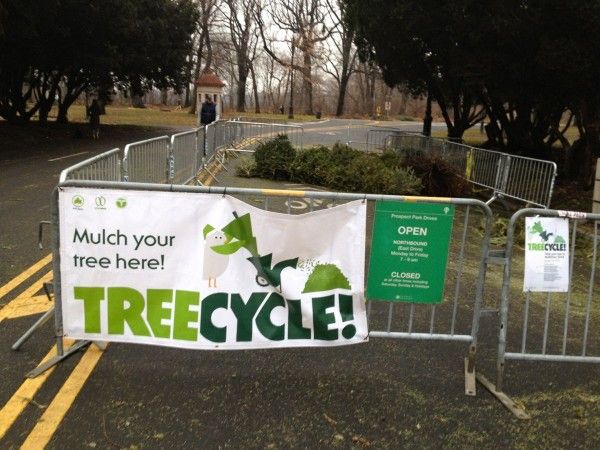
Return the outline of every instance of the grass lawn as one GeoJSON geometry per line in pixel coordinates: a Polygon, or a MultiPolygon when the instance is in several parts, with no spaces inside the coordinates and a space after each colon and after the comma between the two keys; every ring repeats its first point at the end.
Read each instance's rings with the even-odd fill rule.
{"type": "MultiPolygon", "coordinates": [[[[118,106],[108,105],[106,108],[106,114],[101,117],[102,124],[117,125],[158,126],[181,126],[196,127],[196,115],[190,114],[188,109],[175,110],[168,107],[159,107],[151,106],[143,109],[124,106],[118,106]]],[[[288,115],[268,114],[240,113],[231,112],[224,114],[224,118],[242,117],[254,120],[259,119],[264,119],[268,121],[286,119],[288,115]]],[[[69,121],[76,123],[81,123],[86,122],[85,109],[83,105],[75,104],[69,110],[69,121]]],[[[299,115],[295,115],[293,122],[302,122],[315,120],[315,116],[299,115]]],[[[50,114],[52,120],[56,115],[55,108],[50,114]]]]}
{"type": "MultiPolygon", "coordinates": [[[[463,138],[466,144],[475,146],[483,144],[486,140],[486,136],[485,132],[481,132],[479,126],[477,125],[465,131],[463,138]]],[[[579,133],[576,126],[571,126],[566,133],[566,137],[571,144],[579,137],[579,133]]],[[[439,138],[447,138],[447,130],[439,130],[437,131],[432,131],[432,136],[439,138]]]]}

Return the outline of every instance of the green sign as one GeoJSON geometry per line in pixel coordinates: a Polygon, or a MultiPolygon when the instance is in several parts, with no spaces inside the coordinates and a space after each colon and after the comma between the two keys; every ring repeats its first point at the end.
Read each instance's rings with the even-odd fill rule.
{"type": "Polygon", "coordinates": [[[454,214],[454,204],[433,204],[380,201],[376,205],[367,288],[368,299],[377,300],[422,303],[442,303],[443,294],[448,252],[454,214]]]}

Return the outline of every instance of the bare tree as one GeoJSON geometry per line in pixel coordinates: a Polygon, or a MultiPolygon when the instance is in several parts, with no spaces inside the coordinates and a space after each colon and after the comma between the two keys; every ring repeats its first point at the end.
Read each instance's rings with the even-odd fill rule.
{"type": "Polygon", "coordinates": [[[253,61],[256,56],[256,51],[258,39],[258,33],[255,18],[261,11],[254,11],[261,6],[254,0],[224,0],[228,10],[222,10],[224,16],[228,18],[228,25],[231,45],[235,54],[235,59],[237,70],[237,103],[236,108],[238,112],[244,112],[246,108],[246,86],[249,75],[252,70],[253,61]]]}
{"type": "Polygon", "coordinates": [[[190,113],[195,115],[197,104],[196,87],[195,82],[199,77],[202,65],[202,61],[204,58],[204,70],[208,70],[212,67],[213,53],[211,37],[217,17],[216,12],[222,1],[223,0],[197,0],[199,15],[197,34],[197,41],[196,64],[194,72],[192,103],[190,113]]]}
{"type": "MultiPolygon", "coordinates": [[[[280,57],[273,47],[274,39],[269,39],[266,34],[267,28],[262,14],[255,14],[265,51],[280,64],[292,68],[291,75],[296,71],[301,72],[304,96],[304,114],[313,114],[313,64],[318,52],[318,46],[331,35],[333,28],[326,25],[323,0],[279,0],[264,7],[268,12],[273,25],[286,34],[286,41],[291,44],[292,50],[298,49],[301,54],[301,63],[296,63],[293,58],[286,60],[280,57]]],[[[263,0],[256,0],[260,5],[264,5],[263,0]]]]}
{"type": "Polygon", "coordinates": [[[357,72],[359,75],[359,87],[362,103],[362,110],[367,112],[368,116],[375,117],[375,92],[377,79],[380,75],[377,66],[371,62],[360,63],[359,69],[357,72]]]}
{"type": "Polygon", "coordinates": [[[335,22],[332,35],[332,39],[329,40],[335,49],[336,60],[324,65],[323,70],[334,78],[337,84],[338,89],[338,93],[336,109],[336,117],[342,116],[344,112],[345,99],[349,81],[356,68],[357,52],[353,42],[355,34],[355,30],[348,21],[344,20],[347,11],[347,7],[345,2],[341,0],[326,0],[327,6],[335,22]]]}

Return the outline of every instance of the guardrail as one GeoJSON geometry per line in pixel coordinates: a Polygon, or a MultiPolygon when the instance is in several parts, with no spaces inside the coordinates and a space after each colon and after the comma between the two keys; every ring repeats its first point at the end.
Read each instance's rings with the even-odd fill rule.
{"type": "Polygon", "coordinates": [[[204,129],[197,129],[172,135],[170,140],[169,177],[170,182],[174,184],[186,184],[195,178],[199,167],[198,154],[199,156],[199,139],[204,139],[204,129]]]}
{"type": "MultiPolygon", "coordinates": [[[[517,211],[511,218],[508,225],[506,251],[496,256],[503,258],[504,272],[501,295],[495,385],[478,373],[477,378],[506,405],[507,396],[503,392],[506,361],[511,360],[574,363],[600,363],[600,346],[597,338],[600,332],[599,311],[595,291],[597,287],[596,274],[598,241],[598,225],[600,214],[528,208],[517,211]],[[514,266],[520,266],[524,250],[517,243],[517,228],[529,232],[524,225],[517,227],[528,217],[544,217],[570,219],[564,228],[568,231],[564,237],[555,232],[540,236],[542,244],[531,244],[546,247],[546,243],[560,243],[564,246],[543,251],[559,252],[568,266],[568,273],[550,273],[552,277],[560,276],[567,277],[568,288],[565,293],[557,288],[555,293],[547,289],[536,292],[525,288],[526,280],[522,269],[517,273],[514,266]],[[593,234],[578,227],[587,221],[593,221],[593,234]]],[[[518,417],[526,418],[526,413],[510,401],[507,405],[518,417]]],[[[551,253],[550,264],[556,264],[558,253],[551,253]]]]}
{"type": "Polygon", "coordinates": [[[121,181],[177,184],[187,184],[193,181],[200,170],[204,169],[213,176],[207,169],[207,165],[216,159],[218,164],[223,164],[222,158],[215,159],[223,150],[235,148],[238,152],[247,149],[251,152],[261,139],[268,139],[280,133],[287,133],[293,145],[302,149],[303,141],[303,127],[295,125],[265,124],[236,121],[218,121],[204,127],[175,134],[171,136],[162,136],[142,141],[127,144],[123,150],[114,149],[88,159],[66,169],[61,174],[60,181],[75,180],[121,181]]]}
{"type": "Polygon", "coordinates": [[[493,194],[488,203],[503,197],[512,198],[536,206],[548,208],[550,204],[557,172],[557,168],[555,162],[519,156],[470,146],[446,140],[433,138],[416,134],[398,132],[387,135],[384,148],[391,149],[407,154],[417,154],[422,153],[439,156],[450,163],[456,170],[457,174],[472,184],[493,190],[493,194]]]}
{"type": "Polygon", "coordinates": [[[85,160],[62,171],[60,177],[60,182],[71,180],[92,180],[119,181],[122,179],[121,168],[122,153],[119,147],[109,151],[85,160]]]}
{"type": "MultiPolygon", "coordinates": [[[[292,191],[227,187],[214,187],[171,185],[148,183],[67,180],[57,188],[73,187],[106,190],[112,189],[151,192],[184,192],[190,194],[214,195],[223,196],[227,194],[245,199],[255,207],[290,214],[304,213],[355,200],[370,202],[391,201],[413,205],[417,203],[448,205],[457,209],[454,217],[461,225],[454,226],[449,239],[450,252],[457,255],[449,261],[445,279],[445,300],[439,305],[408,303],[404,304],[376,299],[369,299],[368,316],[371,337],[433,341],[452,341],[469,345],[465,365],[465,392],[469,395],[475,395],[475,362],[489,248],[491,226],[493,222],[491,208],[481,201],[474,199],[424,197],[312,191],[292,191]],[[481,235],[471,223],[484,223],[485,231],[481,235]],[[303,212],[296,206],[299,200],[305,200],[306,207],[303,212]],[[472,220],[473,211],[477,212],[477,217],[472,220]],[[466,270],[469,266],[476,270],[466,270]],[[257,205],[257,199],[263,200],[257,205]],[[296,202],[293,208],[292,201],[296,202]]],[[[58,355],[32,371],[28,376],[38,375],[71,354],[62,347],[63,326],[62,313],[61,254],[59,208],[60,189],[56,189],[53,202],[54,252],[55,322],[58,347],[58,355]]]]}
{"type": "Polygon", "coordinates": [[[280,134],[286,134],[293,146],[299,149],[303,149],[304,131],[303,126],[287,124],[267,123],[261,123],[238,121],[228,122],[228,129],[231,134],[231,141],[239,144],[243,144],[245,148],[252,150],[263,140],[273,138],[280,134]]]}
{"type": "Polygon", "coordinates": [[[170,176],[169,169],[170,147],[170,139],[167,135],[125,145],[122,167],[123,167],[123,180],[133,182],[168,183],[170,176]]]}

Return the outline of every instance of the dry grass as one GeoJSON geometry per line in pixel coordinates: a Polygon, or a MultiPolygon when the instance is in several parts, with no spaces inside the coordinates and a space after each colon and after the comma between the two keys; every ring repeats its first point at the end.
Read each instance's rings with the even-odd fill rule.
{"type": "MultiPolygon", "coordinates": [[[[118,106],[108,105],[106,108],[106,114],[101,117],[102,124],[115,125],[158,126],[183,126],[192,127],[196,126],[196,115],[189,113],[189,109],[181,109],[177,110],[173,107],[165,107],[151,106],[143,109],[124,106],[118,106]]],[[[273,114],[238,113],[233,112],[224,114],[224,118],[229,118],[242,116],[253,119],[279,120],[288,116],[273,114]]],[[[75,104],[69,110],[69,121],[76,123],[81,123],[86,122],[85,106],[75,104]]],[[[293,122],[299,122],[315,120],[315,116],[299,115],[295,115],[293,122]]],[[[56,116],[55,108],[50,114],[50,119],[53,120],[56,116]]]]}

